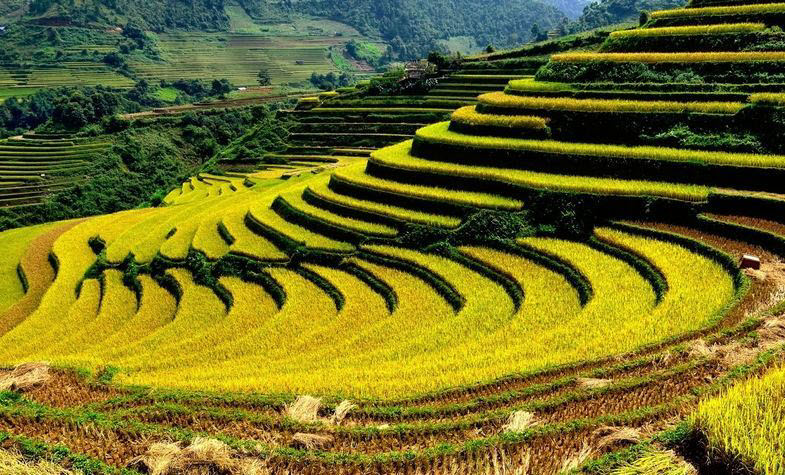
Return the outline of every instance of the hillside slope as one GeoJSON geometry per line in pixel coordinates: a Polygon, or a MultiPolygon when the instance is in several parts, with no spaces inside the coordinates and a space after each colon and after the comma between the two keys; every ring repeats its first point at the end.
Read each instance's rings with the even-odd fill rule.
{"type": "MultiPolygon", "coordinates": [[[[493,44],[501,46],[510,46],[529,40],[531,26],[536,23],[544,29],[549,29],[559,24],[566,17],[563,13],[552,6],[536,0],[504,0],[492,2],[481,0],[383,0],[379,1],[353,0],[338,2],[334,0],[316,0],[318,1],[297,3],[295,8],[304,12],[345,22],[367,34],[378,31],[385,40],[391,42],[394,51],[403,57],[425,57],[434,45],[434,40],[458,36],[472,36],[479,45],[493,44]]],[[[243,0],[253,2],[259,0],[243,0]]]]}
{"type": "MultiPolygon", "coordinates": [[[[298,16],[305,15],[345,22],[369,36],[379,36],[391,43],[397,56],[408,59],[425,56],[436,44],[436,40],[459,36],[472,36],[479,45],[494,44],[510,46],[529,40],[531,26],[535,23],[546,30],[556,26],[566,18],[565,14],[550,2],[535,0],[505,0],[489,4],[481,0],[437,1],[415,0],[351,0],[347,1],[327,0],[276,3],[263,0],[237,0],[247,13],[261,23],[293,22],[298,16]]],[[[135,23],[145,29],[160,32],[176,29],[194,31],[225,31],[230,27],[226,8],[237,4],[223,0],[196,0],[189,2],[174,0],[151,2],[139,0],[83,0],[79,2],[60,0],[35,0],[30,3],[24,18],[40,24],[55,25],[95,25],[114,26],[135,23]]],[[[572,17],[579,2],[561,1],[556,5],[570,8],[572,17]]],[[[10,6],[0,11],[0,15],[14,11],[19,10],[10,6]]]]}
{"type": "Polygon", "coordinates": [[[55,25],[121,25],[131,22],[150,30],[161,31],[168,29],[225,30],[228,26],[224,0],[190,0],[186,2],[181,0],[144,1],[138,0],[81,0],[77,2],[60,0],[33,0],[29,4],[26,14],[27,19],[34,19],[37,23],[55,25]]]}

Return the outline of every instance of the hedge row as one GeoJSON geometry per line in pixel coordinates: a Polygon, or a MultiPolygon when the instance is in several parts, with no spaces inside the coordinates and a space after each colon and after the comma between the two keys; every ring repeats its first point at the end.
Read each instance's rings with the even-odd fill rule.
{"type": "Polygon", "coordinates": [[[342,242],[359,243],[365,240],[365,236],[361,233],[338,226],[298,210],[290,205],[283,197],[279,196],[274,201],[271,208],[287,221],[317,233],[342,242]]]}
{"type": "Polygon", "coordinates": [[[694,92],[637,90],[633,89],[627,90],[618,89],[614,90],[600,90],[584,89],[579,85],[574,89],[565,89],[556,91],[531,92],[508,87],[504,93],[511,95],[520,95],[524,96],[535,95],[542,97],[567,97],[577,99],[610,99],[666,101],[693,102],[702,101],[724,101],[745,102],[749,94],[745,92],[706,92],[698,91],[694,92]]]}
{"type": "Polygon", "coordinates": [[[609,39],[602,47],[600,51],[605,52],[699,52],[724,51],[741,51],[753,49],[756,51],[767,52],[781,51],[785,45],[785,33],[736,33],[703,35],[649,36],[628,36],[609,39]]]}
{"type": "Polygon", "coordinates": [[[438,201],[377,189],[367,187],[343,179],[339,176],[334,174],[330,177],[329,188],[336,193],[351,196],[363,200],[373,201],[381,203],[394,203],[396,206],[415,209],[423,212],[460,217],[468,216],[472,211],[471,207],[443,201],[438,201]]]}
{"type": "MultiPolygon", "coordinates": [[[[778,10],[767,12],[730,13],[720,14],[708,14],[692,16],[680,16],[653,18],[647,21],[643,18],[646,28],[673,27],[695,25],[708,25],[726,23],[743,23],[747,22],[756,23],[763,23],[769,26],[781,26],[785,25],[785,10],[778,10]]],[[[685,11],[690,10],[694,9],[685,9],[685,11]]]]}
{"type": "Polygon", "coordinates": [[[529,208],[533,202],[540,200],[551,202],[555,199],[580,200],[587,209],[592,209],[597,219],[639,218],[644,215],[652,218],[671,219],[678,216],[686,218],[694,215],[703,208],[703,204],[662,197],[639,195],[614,195],[598,193],[539,188],[514,183],[500,179],[486,178],[462,175],[458,173],[443,173],[436,171],[417,169],[406,169],[376,162],[369,162],[367,172],[376,177],[386,179],[395,179],[407,183],[457,188],[474,192],[493,193],[523,200],[529,208]]]}
{"type": "Polygon", "coordinates": [[[785,175],[785,157],[766,155],[695,151],[655,147],[636,147],[509,139],[476,138],[442,131],[442,123],[430,129],[422,129],[414,141],[411,154],[426,159],[471,164],[477,164],[478,155],[482,156],[482,165],[491,167],[516,168],[542,172],[551,172],[568,175],[597,176],[624,179],[638,179],[724,187],[761,191],[782,192],[785,175]]]}
{"type": "Polygon", "coordinates": [[[464,58],[464,66],[468,63],[482,61],[495,61],[508,59],[521,58],[551,54],[559,52],[601,44],[608,36],[609,32],[605,31],[594,31],[589,34],[582,34],[560,38],[511,50],[497,52],[464,58]]]}
{"type": "MultiPolygon", "coordinates": [[[[762,83],[785,83],[785,61],[706,62],[664,62],[646,63],[634,61],[635,56],[629,56],[630,61],[621,61],[624,56],[616,56],[615,60],[577,61],[554,61],[543,67],[536,76],[538,80],[569,83],[608,82],[633,83],[653,83],[706,82],[737,84],[762,83]]],[[[608,56],[596,55],[596,58],[611,58],[608,56]]]]}
{"type": "Polygon", "coordinates": [[[481,70],[488,71],[497,71],[516,70],[522,73],[533,73],[540,67],[548,62],[548,56],[543,56],[539,57],[535,57],[515,58],[492,61],[485,61],[467,62],[462,65],[463,70],[469,72],[481,70]]]}
{"type": "Polygon", "coordinates": [[[363,249],[358,256],[363,259],[379,265],[394,268],[418,277],[430,286],[449,303],[456,313],[461,310],[465,304],[465,300],[452,285],[437,274],[413,262],[376,253],[367,249],[363,249]]]}
{"type": "Polygon", "coordinates": [[[623,248],[618,244],[608,242],[595,235],[589,240],[589,245],[602,252],[613,256],[627,263],[632,267],[651,285],[656,297],[656,302],[660,304],[668,290],[668,282],[663,272],[643,257],[635,250],[631,248],[623,248]]]}
{"type": "MultiPolygon", "coordinates": [[[[667,132],[676,126],[683,125],[694,131],[707,131],[745,129],[745,121],[732,116],[716,114],[665,113],[643,112],[593,112],[571,111],[547,111],[533,109],[529,110],[520,110],[519,113],[530,115],[546,115],[549,119],[549,128],[551,136],[561,141],[571,141],[601,144],[606,143],[637,145],[641,143],[643,136],[654,136],[667,132]]],[[[480,111],[491,114],[510,113],[502,109],[482,107],[480,111]]],[[[451,127],[450,130],[457,132],[463,131],[474,134],[470,129],[451,127]]]]}

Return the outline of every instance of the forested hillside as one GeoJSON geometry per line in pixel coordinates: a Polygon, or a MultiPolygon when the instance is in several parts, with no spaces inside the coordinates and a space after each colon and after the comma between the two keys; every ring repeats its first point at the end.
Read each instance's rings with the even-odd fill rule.
{"type": "Polygon", "coordinates": [[[633,20],[637,20],[641,11],[649,11],[680,7],[686,4],[685,0],[597,0],[586,5],[581,16],[569,26],[570,31],[574,32],[583,31],[633,20]]]}
{"type": "MultiPolygon", "coordinates": [[[[323,17],[349,24],[368,36],[379,36],[391,45],[395,57],[407,59],[426,56],[440,40],[464,36],[473,37],[479,45],[493,44],[500,47],[510,47],[530,40],[532,25],[537,24],[542,31],[550,29],[566,21],[565,10],[571,18],[577,15],[585,1],[562,0],[551,2],[536,0],[505,0],[489,3],[482,0],[378,0],[319,0],[300,2],[271,2],[267,0],[238,0],[249,16],[262,23],[287,22],[303,15],[323,17]]],[[[113,26],[135,23],[145,29],[159,32],[175,30],[206,31],[226,31],[229,25],[226,6],[234,3],[223,0],[166,0],[153,2],[138,0],[33,0],[28,7],[24,18],[44,25],[113,26]]],[[[0,16],[19,11],[19,5],[11,2],[5,7],[0,6],[0,16]]]]}
{"type": "Polygon", "coordinates": [[[581,16],[585,8],[588,4],[593,3],[593,0],[545,0],[546,3],[555,7],[565,14],[569,19],[574,20],[581,16]]]}
{"type": "MultiPolygon", "coordinates": [[[[534,23],[547,30],[559,24],[565,17],[564,13],[551,6],[536,0],[502,0],[491,2],[483,0],[347,0],[343,1],[329,0],[318,0],[311,2],[294,3],[295,8],[308,13],[348,23],[367,35],[378,31],[384,40],[390,42],[394,51],[403,57],[423,57],[434,47],[434,40],[460,36],[473,36],[479,45],[493,44],[504,48],[529,41],[531,28],[534,23]]],[[[242,0],[246,3],[254,4],[260,0],[242,0]]]]}
{"type": "Polygon", "coordinates": [[[225,0],[161,0],[157,1],[123,0],[31,0],[26,14],[42,24],[67,25],[83,25],[98,24],[121,25],[129,22],[139,24],[150,30],[159,31],[174,29],[221,30],[228,28],[228,19],[225,12],[225,0]]]}

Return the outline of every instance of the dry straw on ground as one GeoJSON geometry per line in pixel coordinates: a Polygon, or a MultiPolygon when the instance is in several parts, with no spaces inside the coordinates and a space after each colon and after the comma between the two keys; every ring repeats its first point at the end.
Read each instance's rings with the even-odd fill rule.
{"type": "Polygon", "coordinates": [[[593,452],[591,446],[587,443],[585,443],[579,451],[568,457],[563,462],[561,468],[558,473],[563,474],[569,474],[583,465],[591,456],[593,452]]]}
{"type": "Polygon", "coordinates": [[[323,449],[327,448],[333,442],[333,437],[326,435],[303,433],[295,433],[292,438],[292,444],[295,448],[299,448],[308,450],[323,449]]]}
{"type": "Polygon", "coordinates": [[[152,475],[261,475],[269,473],[263,466],[260,461],[247,458],[238,458],[234,456],[230,448],[223,442],[213,439],[196,437],[189,446],[183,447],[177,443],[157,443],[152,445],[145,455],[138,457],[131,462],[129,467],[138,471],[152,475]]]}
{"type": "Polygon", "coordinates": [[[331,424],[340,425],[346,417],[350,411],[357,408],[357,405],[354,404],[347,400],[344,400],[337,406],[333,415],[330,420],[331,424]]]}
{"type": "Polygon", "coordinates": [[[536,416],[530,412],[520,410],[512,413],[509,417],[506,423],[502,428],[502,432],[509,432],[520,433],[538,425],[539,421],[536,420],[536,416]]]}
{"type": "Polygon", "coordinates": [[[14,391],[25,392],[45,384],[50,378],[49,372],[50,368],[48,363],[24,363],[17,366],[10,372],[0,377],[0,391],[14,391]]]}
{"type": "Polygon", "coordinates": [[[603,388],[609,386],[613,381],[609,379],[589,378],[578,378],[578,383],[582,388],[589,389],[603,388]]]}
{"type": "Polygon", "coordinates": [[[318,415],[322,405],[322,400],[308,395],[299,396],[292,404],[286,406],[285,412],[287,416],[296,421],[306,423],[318,422],[320,419],[318,415]]]}
{"type": "Polygon", "coordinates": [[[616,447],[622,445],[630,445],[639,443],[643,438],[640,430],[630,427],[620,427],[604,426],[595,430],[593,434],[600,436],[600,438],[597,443],[597,448],[600,449],[608,447],[616,447]]]}

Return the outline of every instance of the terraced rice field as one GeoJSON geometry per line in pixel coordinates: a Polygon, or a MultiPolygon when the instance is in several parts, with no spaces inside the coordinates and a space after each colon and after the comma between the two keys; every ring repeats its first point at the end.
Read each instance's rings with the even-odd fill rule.
{"type": "Polygon", "coordinates": [[[124,88],[133,86],[133,80],[114,71],[102,63],[82,62],[62,62],[55,64],[39,64],[23,67],[7,64],[0,64],[0,100],[13,96],[22,96],[31,94],[40,89],[44,88],[64,86],[93,86],[100,85],[124,88]]]}
{"type": "Polygon", "coordinates": [[[151,80],[159,79],[174,80],[185,78],[190,79],[204,79],[227,78],[234,86],[248,86],[257,85],[257,75],[260,69],[266,68],[270,73],[275,84],[306,81],[313,72],[324,73],[337,71],[328,56],[328,48],[349,41],[338,37],[276,37],[258,34],[224,33],[170,33],[157,35],[163,63],[133,61],[129,64],[139,77],[151,80]]]}
{"type": "MultiPolygon", "coordinates": [[[[8,366],[31,361],[52,361],[50,380],[19,395],[0,393],[5,449],[39,444],[38,457],[72,467],[86,455],[100,473],[127,466],[149,472],[164,451],[175,461],[210,452],[211,467],[230,473],[387,474],[642,473],[669,466],[672,473],[689,473],[688,461],[705,473],[720,473],[739,461],[766,474],[781,474],[781,369],[785,340],[785,200],[783,155],[652,144],[641,131],[667,130],[683,121],[710,130],[736,131],[757,101],[779,114],[777,97],[748,98],[753,92],[768,94],[767,84],[734,83],[702,92],[708,97],[690,101],[688,84],[666,83],[680,95],[663,100],[655,87],[593,81],[582,64],[609,63],[600,56],[557,57],[538,74],[572,74],[569,81],[539,81],[496,65],[453,74],[446,83],[481,95],[364,98],[359,92],[319,100],[319,107],[289,113],[299,120],[289,151],[271,156],[283,164],[221,175],[198,175],[171,192],[162,206],[0,234],[11,250],[0,263],[8,301],[0,305],[0,362],[8,366]],[[538,228],[507,231],[507,219],[534,219],[546,214],[538,228]],[[28,279],[28,291],[13,270],[17,260],[25,276],[37,264],[45,278],[28,279]],[[758,256],[760,269],[740,269],[742,255],[758,256]],[[585,216],[592,213],[586,228],[560,228],[585,216]],[[587,90],[604,93],[591,98],[568,95],[587,90]]],[[[689,53],[679,61],[704,62],[689,53]]]]}
{"type": "Polygon", "coordinates": [[[17,138],[0,141],[0,206],[13,206],[40,203],[50,193],[75,185],[88,172],[91,158],[106,148],[110,144],[98,141],[88,142],[75,142],[69,139],[41,140],[31,134],[30,138],[17,138]]]}

